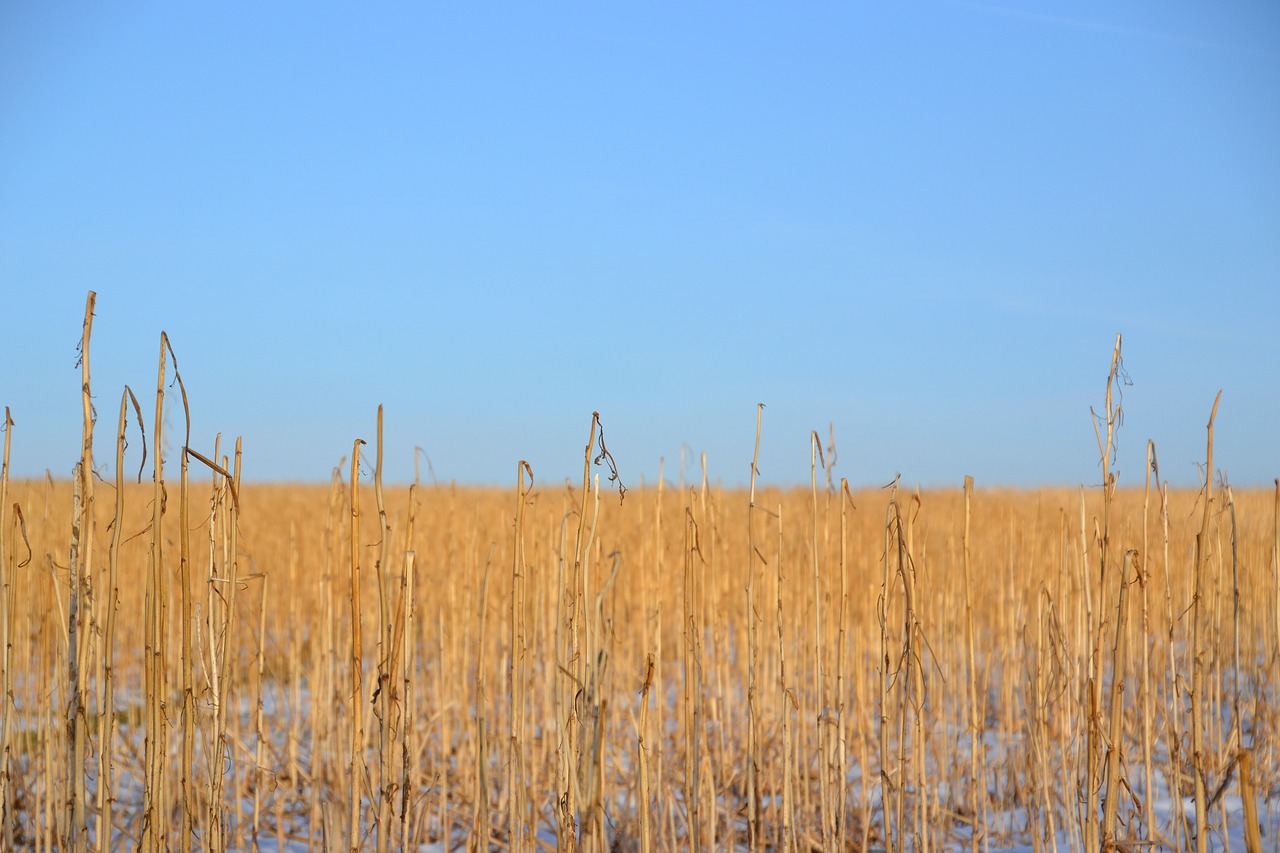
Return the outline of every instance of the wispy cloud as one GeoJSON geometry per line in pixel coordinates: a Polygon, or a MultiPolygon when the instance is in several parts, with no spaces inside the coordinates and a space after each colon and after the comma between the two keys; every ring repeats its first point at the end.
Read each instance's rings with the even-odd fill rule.
{"type": "Polygon", "coordinates": [[[1278,52],[1271,50],[1261,50],[1251,46],[1221,42],[1157,30],[1125,26],[1101,21],[1045,13],[967,0],[949,0],[952,5],[991,15],[1017,19],[1043,25],[1099,33],[1107,35],[1217,51],[1250,53],[1261,56],[1274,57],[1278,52]]]}

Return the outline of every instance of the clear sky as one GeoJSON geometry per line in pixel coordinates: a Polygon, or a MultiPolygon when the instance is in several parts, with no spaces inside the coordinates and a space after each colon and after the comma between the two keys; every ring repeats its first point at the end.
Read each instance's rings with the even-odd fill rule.
{"type": "Polygon", "coordinates": [[[835,426],[839,475],[865,486],[893,478],[918,485],[1096,483],[1100,476],[1089,406],[1101,409],[1114,334],[1122,332],[1128,374],[1119,461],[1121,483],[1141,484],[1146,439],[1155,439],[1165,479],[1194,485],[1213,396],[1223,388],[1214,461],[1236,485],[1269,484],[1280,470],[1280,11],[1273,2],[1004,3],[116,3],[0,5],[0,403],[13,409],[13,474],[67,476],[79,452],[79,381],[75,355],[86,291],[99,293],[92,352],[99,460],[109,476],[116,411],[126,382],[150,405],[161,329],[170,334],[191,399],[195,447],[210,453],[215,433],[244,436],[246,478],[324,481],[358,436],[373,440],[376,406],[386,404],[387,478],[411,479],[413,447],[423,446],[440,481],[512,484],[521,458],[544,484],[578,476],[592,410],[598,410],[625,482],[677,477],[680,456],[706,452],[711,478],[733,485],[748,478],[757,403],[766,403],[760,473],[773,484],[808,481],[810,431],[835,426]]]}

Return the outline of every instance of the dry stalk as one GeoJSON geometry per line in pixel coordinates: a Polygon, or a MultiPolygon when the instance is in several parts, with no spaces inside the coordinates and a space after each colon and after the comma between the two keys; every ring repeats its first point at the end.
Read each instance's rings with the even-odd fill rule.
{"type": "Polygon", "coordinates": [[[254,728],[255,738],[254,761],[254,779],[252,805],[251,849],[256,853],[260,850],[261,818],[262,796],[272,772],[267,763],[268,733],[265,724],[263,695],[265,688],[266,618],[269,574],[256,573],[246,576],[245,581],[257,578],[261,580],[258,634],[255,675],[254,704],[254,728]]]}
{"type": "Polygon", "coordinates": [[[977,681],[978,677],[975,642],[971,574],[971,549],[970,538],[971,505],[974,483],[972,476],[964,476],[964,499],[963,556],[962,560],[965,602],[965,639],[968,659],[967,680],[968,728],[970,736],[969,789],[971,800],[970,805],[974,826],[970,836],[970,853],[978,853],[980,840],[986,849],[987,806],[986,787],[982,738],[984,728],[983,717],[978,701],[977,681]]]}
{"type": "MultiPolygon", "coordinates": [[[[99,716],[98,746],[99,758],[97,796],[97,845],[99,850],[111,849],[113,837],[113,800],[115,777],[113,755],[115,720],[115,682],[114,666],[119,587],[120,547],[123,535],[125,482],[123,466],[125,449],[128,406],[132,401],[140,428],[142,420],[139,404],[129,386],[122,393],[117,433],[115,473],[115,503],[108,563],[107,589],[104,606],[104,624],[99,671],[99,682],[102,695],[99,716]]],[[[0,507],[5,502],[0,488],[0,507]]],[[[145,437],[144,433],[144,458],[145,462],[145,437]]]]}
{"type": "Polygon", "coordinates": [[[1213,501],[1213,424],[1222,391],[1215,398],[1207,426],[1207,451],[1204,493],[1204,506],[1201,528],[1195,539],[1194,589],[1191,612],[1191,632],[1192,680],[1189,693],[1191,723],[1191,755],[1195,805],[1195,835],[1196,853],[1208,853],[1208,810],[1206,784],[1205,732],[1202,705],[1205,686],[1204,659],[1209,650],[1201,648],[1201,607],[1203,595],[1204,572],[1208,561],[1208,539],[1213,501]]]}
{"type": "MultiPolygon", "coordinates": [[[[416,584],[416,552],[410,548],[405,555],[402,595],[404,602],[403,638],[404,651],[402,666],[405,734],[402,743],[401,766],[401,806],[400,811],[401,833],[401,850],[410,850],[412,821],[411,816],[412,797],[416,786],[414,767],[417,750],[416,706],[413,688],[416,665],[417,643],[414,629],[416,584]]],[[[408,540],[412,544],[412,533],[408,540]]],[[[413,522],[410,514],[410,527],[413,522]]]]}
{"type": "Polygon", "coordinates": [[[1245,749],[1241,712],[1240,659],[1240,627],[1241,589],[1239,555],[1239,541],[1236,517],[1236,507],[1231,487],[1226,484],[1225,489],[1227,511],[1230,524],[1231,561],[1232,575],[1232,741],[1237,749],[1245,749]]]}
{"type": "MultiPolygon", "coordinates": [[[[1099,582],[1099,598],[1096,621],[1090,618],[1091,646],[1087,683],[1086,778],[1082,801],[1084,809],[1084,842],[1086,849],[1095,850],[1102,842],[1096,798],[1102,783],[1104,738],[1101,729],[1101,653],[1104,636],[1105,611],[1101,598],[1105,594],[1109,561],[1111,506],[1116,484],[1115,474],[1110,469],[1115,456],[1115,431],[1122,422],[1122,411],[1119,402],[1113,403],[1117,382],[1124,378],[1121,350],[1121,335],[1117,334],[1107,380],[1104,413],[1101,419],[1091,408],[1102,470],[1103,505],[1101,533],[1098,537],[1099,582]],[[1106,430],[1105,444],[1099,428],[1099,420],[1105,421],[1106,430]]],[[[1091,586],[1086,577],[1086,592],[1091,586]]]]}
{"type": "MultiPolygon", "coordinates": [[[[332,470],[325,509],[320,570],[318,582],[320,633],[319,652],[314,655],[312,697],[310,713],[309,752],[312,757],[311,775],[314,780],[308,806],[308,818],[313,827],[320,826],[326,838],[338,836],[334,822],[335,804],[327,800],[322,804],[320,796],[321,781],[327,783],[341,775],[334,766],[340,753],[336,724],[326,712],[329,707],[338,704],[340,691],[338,670],[339,652],[335,635],[337,585],[334,566],[339,534],[337,521],[341,503],[343,458],[332,470]]],[[[314,835],[308,841],[308,853],[315,853],[316,845],[314,835]]]]}
{"type": "Polygon", "coordinates": [[[701,609],[699,605],[699,574],[695,570],[694,557],[699,547],[697,526],[691,507],[685,506],[685,531],[683,547],[684,617],[685,650],[684,663],[684,684],[685,800],[688,813],[688,849],[693,853],[698,853],[702,846],[701,785],[702,668],[701,648],[702,640],[701,609]]]}
{"type": "MultiPolygon", "coordinates": [[[[901,518],[898,523],[899,535],[899,571],[902,577],[904,597],[904,641],[903,656],[910,679],[910,690],[904,692],[902,731],[905,739],[907,713],[910,708],[913,728],[912,749],[916,802],[916,848],[924,853],[929,853],[931,846],[927,772],[927,747],[924,715],[926,700],[923,667],[923,632],[919,616],[917,585],[917,570],[913,542],[914,520],[922,502],[918,492],[912,496],[912,504],[907,514],[905,532],[901,518]]],[[[903,779],[907,778],[905,759],[903,766],[903,779]]]]}
{"type": "Polygon", "coordinates": [[[882,576],[877,610],[880,633],[878,665],[879,670],[878,721],[879,773],[882,828],[885,853],[896,853],[902,840],[900,820],[901,810],[899,794],[896,790],[890,773],[891,759],[890,693],[896,673],[890,654],[890,599],[896,575],[891,571],[890,548],[896,550],[891,533],[896,504],[897,479],[895,477],[885,523],[882,556],[882,576]]]}
{"type": "MultiPolygon", "coordinates": [[[[1161,502],[1162,564],[1165,574],[1166,617],[1168,624],[1167,641],[1169,673],[1169,690],[1177,693],[1178,699],[1171,699],[1171,704],[1177,704],[1181,702],[1178,674],[1175,634],[1178,617],[1173,603],[1169,553],[1169,516],[1167,483],[1160,485],[1161,502]]],[[[1167,776],[1173,789],[1181,797],[1181,782],[1183,775],[1183,715],[1180,711],[1170,714],[1169,760],[1167,776]]],[[[1172,821],[1173,841],[1176,848],[1183,848],[1182,840],[1190,838],[1184,809],[1177,809],[1172,821]]]]}
{"type": "Polygon", "coordinates": [[[746,777],[747,811],[746,817],[749,853],[758,853],[762,848],[760,817],[760,771],[761,763],[760,724],[756,681],[759,663],[758,619],[754,597],[755,562],[758,558],[763,561],[756,546],[754,534],[754,512],[756,508],[756,478],[758,474],[759,448],[764,404],[758,404],[754,449],[750,475],[750,489],[747,518],[746,603],[745,622],[747,634],[748,658],[746,703],[747,709],[746,777]]]}
{"type": "MultiPolygon", "coordinates": [[[[595,597],[592,619],[591,644],[588,648],[592,663],[583,696],[584,714],[590,739],[585,745],[579,783],[587,809],[584,816],[584,849],[605,853],[609,848],[605,824],[605,803],[609,796],[605,786],[604,763],[606,717],[608,706],[604,686],[611,655],[612,626],[604,621],[604,601],[617,579],[621,564],[621,552],[615,551],[608,555],[612,561],[611,573],[595,597]]],[[[599,486],[597,477],[596,490],[598,511],[599,486]]]]}
{"type": "Polygon", "coordinates": [[[1144,840],[1152,840],[1155,834],[1153,820],[1155,813],[1155,805],[1153,747],[1153,696],[1150,658],[1153,633],[1150,621],[1148,591],[1150,584],[1151,572],[1150,568],[1151,554],[1148,536],[1148,513],[1152,474],[1159,480],[1157,459],[1154,442],[1149,440],[1147,446],[1147,461],[1144,488],[1142,518],[1142,556],[1145,563],[1143,574],[1139,576],[1142,601],[1141,649],[1142,655],[1140,676],[1142,692],[1142,739],[1141,743],[1144,775],[1144,809],[1143,814],[1144,840]]]}
{"type": "Polygon", "coordinates": [[[817,702],[816,729],[819,760],[819,816],[823,849],[834,849],[836,842],[838,811],[835,801],[836,793],[842,791],[843,767],[834,767],[831,759],[833,751],[832,734],[834,721],[830,718],[832,700],[828,675],[829,669],[824,658],[825,641],[822,617],[824,606],[820,560],[818,493],[816,474],[819,462],[825,470],[826,464],[818,431],[813,430],[810,437],[811,451],[811,476],[810,503],[812,527],[810,549],[813,598],[813,675],[817,702]]]}
{"type": "MultiPolygon", "coordinates": [[[[847,545],[847,508],[855,509],[847,479],[842,477],[840,483],[839,587],[840,603],[837,636],[835,690],[836,700],[838,757],[837,765],[840,769],[840,785],[838,819],[836,843],[838,849],[847,849],[846,837],[848,821],[845,812],[847,805],[846,785],[844,774],[849,765],[846,702],[848,691],[846,684],[846,658],[849,600],[848,579],[849,559],[847,545]]],[[[860,763],[861,782],[859,786],[864,805],[864,821],[869,824],[866,805],[867,799],[867,786],[865,782],[866,765],[865,760],[860,763]]],[[[859,737],[860,742],[866,743],[864,738],[859,737]]]]}
{"type": "Polygon", "coordinates": [[[362,845],[360,813],[362,784],[365,773],[363,757],[364,726],[363,719],[363,674],[360,591],[360,537],[359,470],[360,448],[366,442],[357,438],[354,442],[351,464],[350,499],[351,514],[350,541],[351,668],[351,714],[349,760],[349,781],[348,848],[351,853],[358,853],[362,845]]]}
{"type": "Polygon", "coordinates": [[[639,795],[638,810],[638,818],[640,837],[640,853],[652,853],[651,796],[649,779],[647,735],[649,727],[647,723],[650,691],[653,685],[654,667],[654,655],[650,652],[647,656],[645,678],[641,691],[640,712],[637,730],[637,764],[639,795]]]}
{"type": "Polygon", "coordinates": [[[556,721],[559,729],[557,747],[557,799],[556,816],[557,848],[560,853],[568,853],[578,847],[578,812],[577,769],[581,763],[582,721],[576,709],[576,697],[584,682],[586,662],[583,646],[587,557],[584,547],[584,540],[590,484],[590,468],[600,414],[594,412],[584,453],[582,487],[573,555],[572,574],[566,573],[563,557],[560,564],[556,651],[559,674],[556,696],[556,721]]]}
{"type": "MultiPolygon", "coordinates": [[[[302,731],[303,684],[304,677],[302,655],[302,632],[298,630],[289,631],[286,645],[289,698],[287,709],[286,762],[283,779],[289,784],[276,799],[277,809],[282,809],[285,799],[284,790],[288,791],[297,804],[297,795],[301,793],[301,763],[299,753],[303,736],[302,731]]],[[[304,625],[301,608],[302,589],[299,576],[300,570],[301,553],[296,519],[289,519],[289,557],[287,561],[288,615],[290,625],[304,625]]],[[[277,834],[285,832],[283,822],[278,815],[277,834]]],[[[277,845],[283,849],[284,845],[282,837],[277,845]]]]}
{"type": "Polygon", "coordinates": [[[194,608],[190,571],[189,457],[196,458],[215,470],[222,469],[190,447],[191,422],[189,402],[173,348],[166,335],[162,334],[162,348],[166,349],[173,364],[174,380],[179,389],[184,415],[184,439],[180,459],[180,487],[179,576],[181,596],[181,612],[179,660],[182,696],[181,707],[181,724],[182,730],[179,774],[180,812],[179,850],[189,853],[196,828],[194,818],[198,811],[193,782],[189,777],[194,771],[195,714],[193,659],[195,652],[192,635],[194,608]]]}
{"type": "Polygon", "coordinates": [[[1237,756],[1240,794],[1243,806],[1244,835],[1246,853],[1263,853],[1257,802],[1257,793],[1253,780],[1253,752],[1249,749],[1241,749],[1237,756]]]}
{"type": "Polygon", "coordinates": [[[14,426],[9,407],[5,406],[3,426],[4,436],[3,456],[0,460],[0,848],[13,849],[13,827],[15,822],[10,735],[12,707],[13,671],[14,568],[11,562],[13,550],[6,540],[17,533],[20,511],[16,504],[12,530],[7,517],[10,458],[12,431],[14,426]]]}
{"type": "Polygon", "coordinates": [[[1125,554],[1120,566],[1121,571],[1112,657],[1111,687],[1109,700],[1110,720],[1106,753],[1106,790],[1103,820],[1101,828],[1103,849],[1109,850],[1119,846],[1115,831],[1121,783],[1121,751],[1124,741],[1124,686],[1127,674],[1127,590],[1131,577],[1142,578],[1137,552],[1131,549],[1125,554]]]}
{"type": "Polygon", "coordinates": [[[213,747],[207,832],[209,850],[218,853],[226,849],[226,835],[224,794],[230,750],[226,718],[232,680],[231,657],[233,646],[237,593],[240,580],[238,573],[238,535],[240,515],[239,495],[242,460],[242,439],[237,437],[233,467],[229,475],[224,468],[216,473],[221,477],[222,490],[216,490],[212,502],[214,512],[221,510],[222,522],[223,574],[214,577],[211,549],[210,591],[211,601],[208,615],[210,622],[210,660],[216,683],[211,694],[213,706],[211,739],[213,747]],[[231,493],[232,499],[229,504],[223,495],[223,491],[231,493]],[[218,602],[216,623],[214,601],[218,602]]]}
{"type": "Polygon", "coordinates": [[[525,514],[528,503],[528,493],[533,484],[533,472],[528,462],[521,460],[517,467],[517,500],[513,546],[510,636],[509,692],[511,704],[508,758],[507,762],[508,832],[511,853],[525,853],[531,848],[530,829],[532,821],[524,795],[525,778],[521,760],[525,720],[525,690],[528,679],[528,641],[526,621],[527,571],[524,559],[525,514]]]}
{"type": "Polygon", "coordinates": [[[488,589],[493,551],[492,547],[485,561],[477,603],[477,625],[475,672],[475,734],[476,738],[474,787],[472,792],[473,812],[473,825],[470,849],[475,853],[487,853],[490,845],[491,830],[488,774],[487,705],[485,654],[487,647],[487,631],[488,589]]]}
{"type": "Polygon", "coordinates": [[[1273,669],[1280,666],[1280,478],[1276,478],[1274,482],[1273,503],[1272,575],[1272,587],[1275,598],[1272,614],[1273,618],[1272,633],[1272,644],[1271,656],[1273,669]]]}
{"type": "Polygon", "coordinates": [[[374,817],[376,827],[375,846],[377,853],[387,853],[392,831],[391,822],[396,785],[393,771],[396,734],[395,726],[396,702],[394,678],[397,663],[394,652],[396,641],[395,617],[389,581],[391,539],[383,488],[383,408],[380,404],[377,411],[374,483],[379,525],[379,548],[375,572],[379,601],[379,639],[377,683],[372,703],[379,721],[379,740],[377,802],[374,817]]]}
{"type": "Polygon", "coordinates": [[[778,642],[778,683],[779,717],[782,733],[782,753],[783,779],[778,847],[781,853],[795,853],[797,846],[795,810],[796,803],[795,756],[795,747],[793,742],[792,715],[795,700],[788,683],[784,602],[785,579],[784,574],[782,508],[777,506],[777,554],[775,559],[776,581],[776,600],[775,619],[778,642]]]}
{"type": "Polygon", "coordinates": [[[144,745],[144,782],[142,828],[139,850],[143,853],[163,853],[167,848],[169,812],[165,788],[165,773],[168,751],[168,724],[164,709],[167,702],[167,675],[168,591],[163,562],[163,517],[165,502],[162,449],[166,354],[168,350],[168,336],[162,331],[160,349],[153,440],[153,511],[150,533],[150,553],[144,617],[146,629],[144,670],[145,680],[146,727],[144,745]]]}
{"type": "MultiPolygon", "coordinates": [[[[181,621],[179,654],[182,698],[181,711],[181,738],[179,774],[181,805],[179,849],[182,853],[190,853],[195,829],[194,818],[197,812],[193,779],[195,735],[195,689],[193,667],[192,631],[194,615],[194,604],[191,578],[189,456],[186,451],[190,444],[190,416],[187,412],[184,448],[180,458],[179,525],[179,576],[181,592],[181,621]]],[[[178,368],[175,361],[175,377],[178,368]]]]}
{"type": "Polygon", "coordinates": [[[1043,586],[1037,598],[1037,626],[1035,655],[1032,662],[1033,676],[1030,680],[1033,692],[1032,713],[1028,722],[1028,729],[1032,732],[1041,798],[1041,811],[1042,831],[1035,840],[1038,848],[1044,840],[1056,840],[1056,824],[1051,795],[1056,786],[1050,775],[1049,751],[1052,745],[1048,722],[1050,701],[1049,693],[1052,674],[1052,661],[1046,662],[1046,646],[1053,647],[1053,599],[1049,590],[1043,586]]]}
{"type": "Polygon", "coordinates": [[[67,734],[67,763],[65,768],[67,793],[64,849],[73,853],[84,853],[88,840],[85,761],[87,744],[87,718],[85,709],[88,669],[87,653],[91,632],[86,630],[86,615],[93,606],[92,589],[94,474],[92,443],[95,417],[90,390],[90,339],[96,294],[88,291],[80,348],[80,364],[82,371],[82,441],[81,456],[75,471],[76,504],[73,522],[69,564],[68,635],[67,660],[68,677],[66,718],[67,734]]]}

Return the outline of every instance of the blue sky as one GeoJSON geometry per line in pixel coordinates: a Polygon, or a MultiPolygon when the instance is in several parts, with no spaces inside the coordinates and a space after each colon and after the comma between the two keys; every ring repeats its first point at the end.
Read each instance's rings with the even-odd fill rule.
{"type": "Polygon", "coordinates": [[[159,4],[3,4],[0,29],[0,402],[14,412],[14,475],[68,474],[79,450],[77,346],[86,290],[99,293],[92,349],[100,460],[110,461],[115,415],[125,382],[148,402],[162,328],[171,336],[193,405],[193,444],[208,453],[216,433],[245,436],[245,476],[260,480],[325,480],[357,436],[372,440],[377,404],[386,404],[387,478],[411,479],[413,447],[424,447],[440,480],[511,484],[521,458],[543,483],[577,476],[593,409],[630,486],[706,451],[711,478],[735,485],[748,477],[757,402],[766,403],[760,471],[769,483],[807,482],[810,431],[835,425],[839,474],[862,486],[893,478],[924,485],[1094,483],[1100,479],[1089,406],[1100,408],[1114,335],[1121,331],[1129,375],[1118,465],[1122,483],[1141,484],[1146,439],[1155,439],[1165,479],[1194,485],[1213,395],[1222,388],[1215,461],[1237,485],[1268,484],[1280,473],[1280,97],[1280,7],[1270,3],[905,3],[885,4],[159,4]]]}

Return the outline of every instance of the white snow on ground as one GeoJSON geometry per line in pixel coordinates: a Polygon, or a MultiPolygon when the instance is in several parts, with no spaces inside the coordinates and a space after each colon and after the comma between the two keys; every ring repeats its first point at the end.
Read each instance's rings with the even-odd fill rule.
{"type": "MultiPolygon", "coordinates": [[[[285,851],[293,853],[321,848],[325,828],[310,826],[308,814],[297,809],[298,797],[281,811],[276,811],[276,791],[273,777],[262,797],[260,831],[254,841],[249,823],[253,807],[251,799],[241,802],[239,825],[228,785],[228,837],[235,845],[232,850],[285,851]],[[284,829],[278,834],[275,820],[283,813],[284,829]]],[[[1023,808],[988,813],[989,837],[978,844],[983,853],[1038,853],[1049,850],[1074,851],[1082,847],[1079,826],[1058,826],[1054,840],[1035,845],[1035,817],[1023,808]]],[[[1134,850],[1188,849],[1187,832],[1194,832],[1194,803],[1190,797],[1174,798],[1161,770],[1155,771],[1155,826],[1160,844],[1133,846],[1134,850]],[[1185,817],[1185,827],[1178,826],[1179,809],[1185,817]]],[[[1244,806],[1235,780],[1229,780],[1209,815],[1208,846],[1210,851],[1243,851],[1245,847],[1244,806]]],[[[289,708],[294,693],[286,686],[269,683],[263,693],[263,713],[274,722],[271,729],[271,753],[278,757],[285,753],[289,714],[300,714],[305,722],[310,706],[310,692],[304,687],[300,692],[301,707],[289,708]]],[[[142,780],[130,761],[118,761],[115,785],[117,825],[135,823],[142,799],[142,780]]],[[[1280,790],[1259,791],[1259,818],[1264,851],[1280,853],[1280,790]]],[[[252,724],[255,708],[245,699],[238,707],[243,742],[234,746],[229,760],[250,767],[256,747],[252,724]]],[[[970,828],[958,819],[931,841],[931,848],[942,853],[961,853],[970,849],[970,828]]],[[[143,732],[135,715],[127,715],[117,728],[118,749],[141,758],[143,732]]],[[[418,853],[443,853],[467,848],[469,826],[454,825],[450,843],[419,843],[418,853]]],[[[862,799],[863,772],[854,764],[846,778],[851,815],[858,814],[862,799]]],[[[992,730],[984,737],[988,766],[999,767],[1008,748],[992,730]]],[[[620,788],[609,810],[615,816],[636,811],[629,791],[620,788]]],[[[551,850],[556,846],[548,808],[543,809],[544,820],[537,829],[540,843],[551,850]]],[[[874,784],[867,793],[873,811],[874,835],[881,834],[880,787],[874,784]]],[[[1121,806],[1122,820],[1135,814],[1133,806],[1145,796],[1136,788],[1121,806]]],[[[968,802],[965,791],[950,791],[943,782],[937,793],[942,801],[968,802]]],[[[137,839],[117,832],[112,848],[132,849],[137,839]]],[[[304,767],[310,766],[305,725],[297,756],[304,767]]],[[[966,757],[968,733],[949,732],[958,745],[960,760],[966,757]]],[[[92,758],[88,775],[90,797],[97,790],[96,757],[92,758]]],[[[1066,780],[1061,794],[1066,801],[1075,801],[1075,780],[1066,780]]],[[[1119,827],[1119,838],[1142,837],[1142,827],[1119,827]]],[[[613,765],[624,774],[630,771],[628,753],[613,765]]],[[[19,821],[34,829],[37,822],[32,814],[19,814],[19,821]]],[[[457,806],[454,815],[460,822],[469,816],[469,807],[457,806]]],[[[745,849],[745,827],[740,827],[738,849],[745,849]]],[[[635,839],[622,839],[626,850],[635,848],[635,839]]],[[[399,827],[396,823],[393,849],[398,849],[399,827]]],[[[953,779],[963,775],[952,772],[939,775],[953,779]]],[[[1163,754],[1156,756],[1158,766],[1167,761],[1163,754]]],[[[1138,775],[1130,759],[1129,776],[1138,775]]],[[[328,849],[344,848],[340,839],[328,849]]],[[[29,752],[18,760],[32,760],[29,752]]],[[[883,850],[873,843],[870,851],[883,850]]],[[[679,736],[673,727],[669,736],[679,736]]]]}

